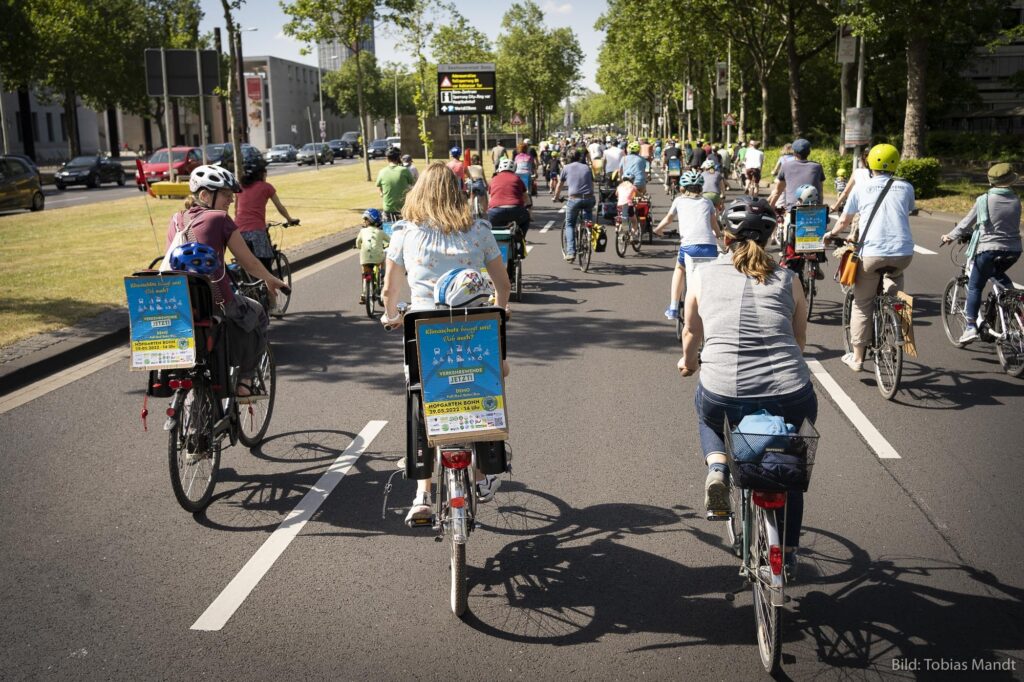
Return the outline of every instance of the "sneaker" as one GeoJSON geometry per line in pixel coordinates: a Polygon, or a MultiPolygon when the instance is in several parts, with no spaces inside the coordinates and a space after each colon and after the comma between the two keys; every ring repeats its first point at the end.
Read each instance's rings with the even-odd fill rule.
{"type": "Polygon", "coordinates": [[[359,300],[359,304],[362,305],[366,303],[366,299],[365,295],[360,295],[359,300]]]}
{"type": "Polygon", "coordinates": [[[500,488],[501,480],[498,475],[485,475],[484,479],[479,480],[476,484],[478,499],[479,502],[486,503],[493,500],[495,492],[500,488]]]}
{"type": "Polygon", "coordinates": [[[961,344],[966,344],[974,341],[979,339],[979,333],[977,328],[968,326],[965,330],[961,336],[958,341],[961,344]]]}
{"type": "Polygon", "coordinates": [[[728,483],[724,472],[715,470],[709,470],[705,483],[705,508],[710,513],[722,514],[731,511],[728,483]]]}
{"type": "Polygon", "coordinates": [[[418,492],[414,498],[413,503],[408,512],[405,518],[406,525],[412,525],[417,522],[422,522],[429,519],[432,515],[432,510],[429,501],[429,493],[423,492],[418,492]]]}
{"type": "Polygon", "coordinates": [[[664,317],[669,320],[675,320],[679,318],[679,312],[678,308],[674,308],[670,306],[666,309],[664,313],[664,317]]]}
{"type": "Polygon", "coordinates": [[[791,583],[795,582],[798,570],[798,562],[797,551],[788,551],[784,553],[784,569],[785,579],[787,583],[791,583]]]}
{"type": "Polygon", "coordinates": [[[853,353],[849,352],[842,356],[841,361],[849,367],[849,368],[855,372],[861,372],[863,367],[863,362],[856,361],[853,353]]]}
{"type": "Polygon", "coordinates": [[[820,267],[816,263],[813,269],[814,269],[814,278],[819,281],[824,280],[825,276],[820,267]]]}
{"type": "Polygon", "coordinates": [[[575,254],[565,254],[563,259],[567,262],[573,262],[575,259],[575,254]]]}

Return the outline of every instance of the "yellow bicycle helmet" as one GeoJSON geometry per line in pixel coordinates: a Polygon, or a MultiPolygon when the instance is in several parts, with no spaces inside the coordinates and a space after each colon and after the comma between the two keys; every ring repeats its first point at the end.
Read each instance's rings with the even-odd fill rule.
{"type": "Polygon", "coordinates": [[[867,160],[868,166],[871,170],[876,171],[895,172],[900,160],[900,153],[898,149],[892,145],[883,143],[876,145],[869,151],[867,160]]]}
{"type": "Polygon", "coordinates": [[[632,153],[640,151],[640,143],[634,141],[628,145],[628,152],[632,153]]]}

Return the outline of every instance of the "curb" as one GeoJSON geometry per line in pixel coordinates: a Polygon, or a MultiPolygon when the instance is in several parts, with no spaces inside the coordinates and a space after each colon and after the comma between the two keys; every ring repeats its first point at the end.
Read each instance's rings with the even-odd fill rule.
{"type": "MultiPolygon", "coordinates": [[[[91,358],[126,344],[129,332],[127,310],[116,309],[103,314],[100,324],[86,325],[84,330],[71,328],[68,338],[0,365],[0,396],[6,395],[27,385],[91,358]]],[[[346,228],[340,232],[285,251],[289,257],[292,271],[296,272],[353,248],[358,228],[346,228]]]]}

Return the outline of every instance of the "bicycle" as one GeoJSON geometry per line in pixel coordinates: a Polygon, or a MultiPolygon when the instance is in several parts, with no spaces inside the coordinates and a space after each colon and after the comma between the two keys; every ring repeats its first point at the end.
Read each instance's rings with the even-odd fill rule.
{"type": "MultiPolygon", "coordinates": [[[[192,368],[167,370],[152,373],[147,395],[170,398],[163,429],[168,432],[168,458],[172,489],[180,507],[192,513],[201,512],[209,503],[215,486],[224,439],[231,446],[239,442],[253,448],[262,442],[272,417],[276,393],[276,366],[270,343],[260,358],[251,378],[238,377],[238,367],[233,365],[227,336],[230,332],[222,319],[217,315],[209,280],[201,275],[173,272],[174,276],[186,277],[189,287],[197,354],[196,363],[192,368]],[[240,379],[248,379],[248,396],[238,396],[237,390],[240,379]]],[[[135,275],[161,277],[173,274],[147,271],[135,275]]]]}
{"type": "MultiPolygon", "coordinates": [[[[718,260],[718,257],[693,257],[684,254],[685,268],[688,274],[696,271],[701,265],[718,260]]],[[[682,298],[678,303],[678,315],[676,318],[676,337],[677,341],[682,342],[684,327],[685,327],[684,310],[684,306],[685,292],[682,298]]],[[[703,338],[700,345],[702,351],[704,344],[703,338]]]]}
{"type": "Polygon", "coordinates": [[[466,542],[477,524],[478,489],[470,475],[483,458],[502,457],[502,468],[510,471],[509,458],[503,442],[450,444],[427,447],[426,425],[423,407],[423,385],[415,324],[417,320],[450,319],[468,313],[497,313],[500,319],[499,332],[502,361],[506,354],[505,334],[506,312],[501,308],[444,309],[406,312],[404,306],[399,306],[403,321],[386,327],[388,331],[403,325],[406,395],[407,452],[405,462],[405,477],[420,479],[428,476],[433,480],[430,518],[411,521],[411,528],[428,528],[437,533],[435,542],[448,542],[450,577],[450,606],[455,616],[462,617],[467,607],[466,542]]]}
{"type": "Polygon", "coordinates": [[[788,215],[788,219],[784,219],[780,225],[781,236],[780,241],[783,257],[783,265],[796,273],[800,281],[807,303],[806,319],[810,321],[817,292],[817,280],[823,278],[820,267],[820,262],[825,262],[824,247],[823,241],[819,240],[815,243],[803,244],[797,239],[795,214],[791,211],[788,215]]]}
{"type": "MultiPolygon", "coordinates": [[[[992,285],[980,309],[977,327],[980,339],[995,344],[998,358],[1003,371],[1016,379],[1024,373],[1024,292],[1008,288],[996,280],[991,278],[992,285]]],[[[959,340],[967,327],[966,304],[968,283],[974,260],[962,259],[970,236],[960,240],[960,248],[951,249],[950,259],[960,270],[946,285],[941,303],[943,326],[948,339],[954,346],[961,348],[966,345],[959,340]]]]}
{"type": "Polygon", "coordinates": [[[619,257],[625,257],[627,246],[631,247],[635,253],[639,253],[641,248],[641,235],[639,223],[636,215],[635,206],[631,204],[629,208],[628,222],[624,226],[622,212],[622,207],[619,207],[614,221],[615,227],[615,244],[616,252],[619,257]]]}
{"type": "MultiPolygon", "coordinates": [[[[903,327],[901,314],[906,304],[895,293],[896,285],[889,277],[896,269],[888,267],[879,270],[880,278],[874,301],[871,329],[872,337],[865,350],[865,359],[872,359],[875,367],[876,386],[883,397],[889,401],[893,398],[898,389],[902,374],[904,347],[903,327]]],[[[845,298],[842,311],[842,327],[846,352],[853,352],[853,347],[850,330],[854,297],[853,286],[845,288],[845,298]]],[[[833,241],[842,245],[848,241],[834,236],[833,241]]]]}
{"type": "MultiPolygon", "coordinates": [[[[589,271],[593,247],[592,242],[594,222],[585,218],[582,211],[579,212],[574,229],[575,250],[575,257],[568,262],[579,261],[580,269],[584,272],[589,271]]],[[[568,257],[564,243],[562,249],[563,257],[568,257]]],[[[566,200],[562,197],[561,201],[566,200]]]]}
{"type": "Polygon", "coordinates": [[[648,245],[653,244],[653,222],[651,212],[651,197],[647,193],[634,198],[634,211],[636,215],[637,221],[640,225],[642,233],[646,235],[646,240],[648,245]]]}
{"type": "Polygon", "coordinates": [[[733,431],[726,417],[723,430],[730,473],[728,477],[732,512],[709,514],[709,519],[727,521],[726,532],[733,550],[741,560],[740,575],[747,583],[739,590],[725,594],[729,602],[749,585],[753,592],[756,636],[761,663],[767,672],[774,675],[780,670],[783,621],[782,608],[787,601],[786,584],[789,579],[784,568],[784,550],[787,545],[785,534],[788,491],[807,491],[813,466],[819,435],[810,421],[805,421],[796,434],[767,436],[733,431]],[[769,471],[785,472],[785,476],[772,476],[769,471]],[[737,444],[743,456],[737,457],[737,444]],[[770,461],[774,468],[765,467],[770,461]]]}
{"type": "MultiPolygon", "coordinates": [[[[274,259],[270,270],[272,275],[285,282],[290,293],[292,283],[292,271],[290,263],[284,252],[271,239],[271,245],[274,255],[274,259]]],[[[270,314],[277,317],[282,317],[286,312],[290,303],[290,294],[279,291],[277,295],[277,302],[270,314]]],[[[280,234],[283,240],[284,229],[293,226],[298,226],[301,222],[296,219],[291,221],[281,222],[267,222],[268,236],[271,228],[278,227],[282,228],[280,234]]]]}
{"type": "Polygon", "coordinates": [[[363,280],[363,294],[365,309],[367,314],[370,319],[376,319],[377,304],[381,302],[381,294],[383,289],[383,285],[385,268],[385,262],[373,264],[371,272],[363,272],[362,276],[363,280]]]}

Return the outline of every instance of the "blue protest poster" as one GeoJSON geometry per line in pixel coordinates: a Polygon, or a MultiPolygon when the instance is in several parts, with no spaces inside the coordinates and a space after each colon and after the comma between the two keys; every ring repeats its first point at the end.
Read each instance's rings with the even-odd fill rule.
{"type": "Polygon", "coordinates": [[[504,392],[499,316],[495,312],[444,319],[416,320],[416,331],[424,412],[428,442],[431,446],[455,442],[508,439],[507,413],[504,392]]]}
{"type": "Polygon", "coordinates": [[[825,250],[823,238],[828,226],[828,207],[824,205],[818,206],[804,206],[796,207],[793,214],[795,241],[794,247],[796,252],[816,252],[825,250]]]}
{"type": "Polygon", "coordinates": [[[195,338],[189,292],[186,278],[181,276],[163,276],[159,277],[125,277],[125,282],[130,324],[131,356],[131,370],[141,370],[187,368],[194,366],[196,361],[195,338]]]}
{"type": "Polygon", "coordinates": [[[503,264],[508,265],[509,248],[511,241],[511,231],[495,229],[496,230],[492,230],[492,235],[494,236],[500,251],[502,258],[503,264]]]}

